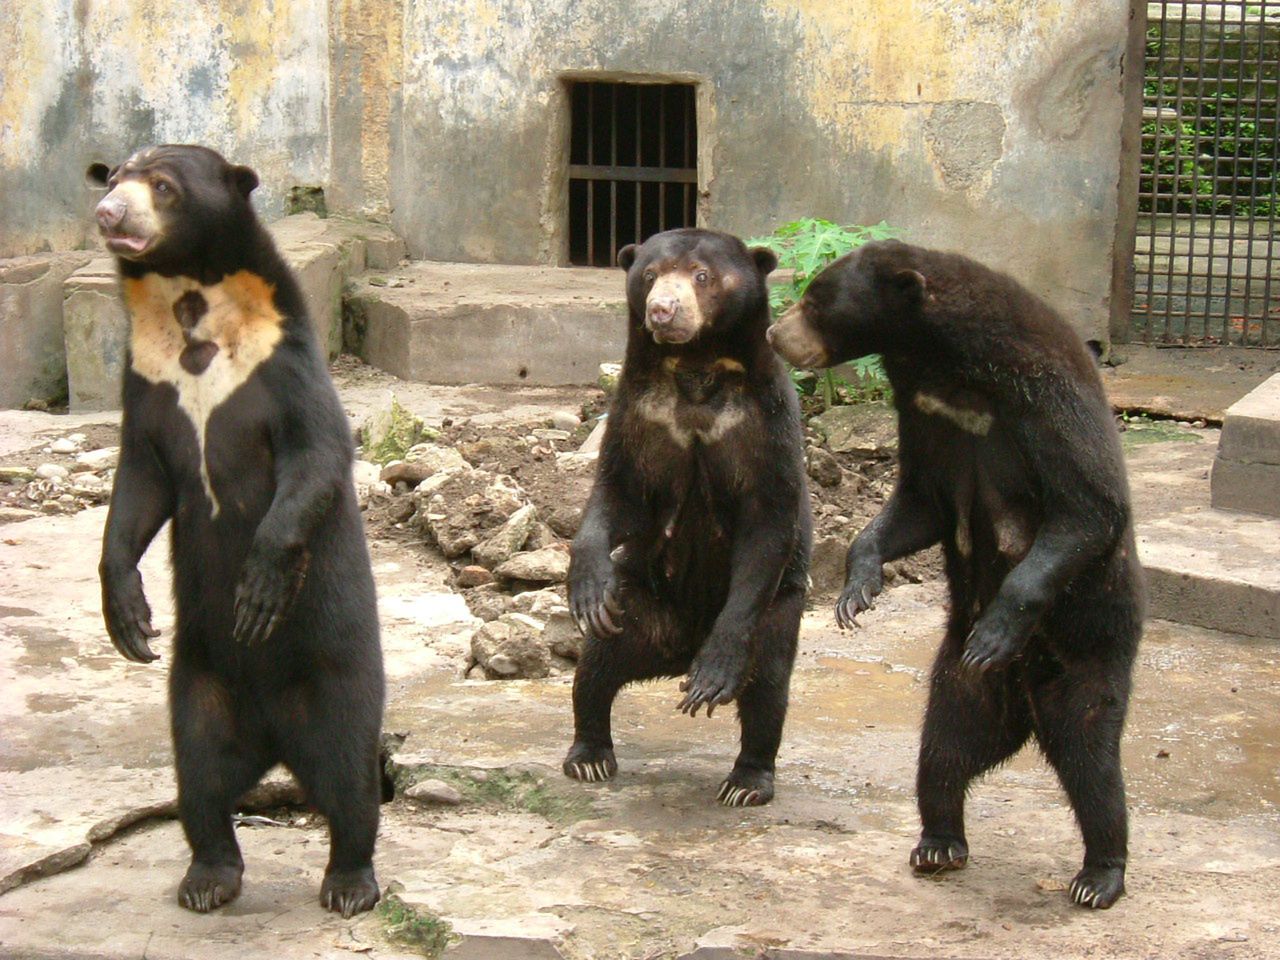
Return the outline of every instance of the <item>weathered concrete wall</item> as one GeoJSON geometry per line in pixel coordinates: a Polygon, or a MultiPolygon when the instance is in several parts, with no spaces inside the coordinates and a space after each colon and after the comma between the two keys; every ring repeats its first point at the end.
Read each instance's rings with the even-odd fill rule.
{"type": "Polygon", "coordinates": [[[1122,100],[1120,78],[1130,0],[1099,0],[1087,10],[1056,0],[770,0],[694,5],[672,0],[627,5],[597,0],[283,0],[273,3],[74,0],[11,0],[0,34],[0,257],[86,244],[89,203],[80,175],[89,158],[119,158],[143,142],[204,141],[257,168],[264,178],[258,204],[269,217],[279,214],[289,185],[322,183],[336,212],[389,215],[415,256],[444,260],[554,264],[565,262],[569,77],[697,82],[701,222],[750,235],[807,214],[853,223],[887,220],[916,242],[961,250],[1008,269],[1061,308],[1086,335],[1105,338],[1116,203],[1122,100]]]}
{"type": "Polygon", "coordinates": [[[159,142],[201,142],[259,170],[264,185],[255,198],[262,213],[278,217],[291,184],[327,182],[329,157],[329,0],[280,0],[272,4],[227,0],[205,3],[177,3],[165,0],[10,0],[0,21],[0,214],[0,257],[90,245],[92,193],[84,186],[83,171],[92,160],[118,162],[139,146],[159,142]]]}
{"type": "Polygon", "coordinates": [[[699,78],[700,215],[706,224],[744,234],[765,233],[781,222],[810,214],[852,223],[888,220],[915,242],[958,249],[1008,269],[1059,306],[1088,335],[1105,337],[1119,159],[1121,57],[1125,47],[1129,0],[1098,0],[1084,17],[1079,6],[1052,0],[769,0],[753,3],[690,5],[679,0],[655,0],[641,5],[561,0],[405,0],[400,127],[393,135],[392,222],[405,236],[412,254],[438,259],[562,263],[567,135],[565,76],[599,71],[612,76],[699,78]]]}

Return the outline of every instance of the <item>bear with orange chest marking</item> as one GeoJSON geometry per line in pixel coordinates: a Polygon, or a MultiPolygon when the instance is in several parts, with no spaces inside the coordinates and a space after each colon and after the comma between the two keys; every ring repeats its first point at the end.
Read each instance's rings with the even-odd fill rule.
{"type": "Polygon", "coordinates": [[[147,641],[155,637],[138,562],[163,523],[170,521],[176,619],[169,697],[181,820],[193,857],[177,892],[182,906],[205,913],[238,895],[244,866],[232,823],[235,801],[278,761],[290,769],[330,824],[330,857],[320,893],[322,905],[347,917],[372,907],[380,896],[372,865],[381,795],[378,749],[385,689],[373,579],[351,475],[353,448],[350,429],[314,336],[298,285],[249,205],[257,175],[200,146],[168,145],[140,151],[115,168],[93,164],[87,177],[110,190],[95,208],[101,233],[116,261],[131,327],[124,385],[121,449],[104,537],[100,568],[106,625],[114,646],[128,659],[142,664],[158,659],[147,641]]]}
{"type": "Polygon", "coordinates": [[[1142,584],[1119,437],[1093,356],[1065,320],[1016,282],[965,257],[889,241],[867,245],[835,262],[814,279],[802,299],[768,333],[773,347],[795,365],[825,367],[876,352],[882,355],[899,418],[899,478],[888,503],[848,548],[846,584],[835,613],[844,627],[883,589],[882,564],[942,542],[950,595],[948,627],[933,667],[918,765],[917,790],[923,832],[909,862],[924,875],[964,867],[970,856],[964,826],[964,800],[971,780],[1008,759],[1033,736],[1064,787],[1084,838],[1084,863],[1069,887],[1074,903],[1107,909],[1124,893],[1128,827],[1119,748],[1142,623],[1142,584]]]}
{"type": "Polygon", "coordinates": [[[749,249],[735,237],[709,230],[683,229],[661,233],[619,251],[619,264],[627,271],[628,341],[616,395],[610,409],[593,489],[571,552],[568,601],[586,641],[575,675],[573,694],[575,738],[562,767],[567,777],[592,782],[610,779],[618,770],[611,733],[611,706],[621,687],[640,680],[685,675],[679,709],[690,715],[736,700],[742,748],[717,797],[726,806],[764,805],[774,796],[774,777],[807,582],[811,534],[798,401],[786,371],[765,343],[769,314],[765,279],[777,260],[766,248],[749,249]]]}

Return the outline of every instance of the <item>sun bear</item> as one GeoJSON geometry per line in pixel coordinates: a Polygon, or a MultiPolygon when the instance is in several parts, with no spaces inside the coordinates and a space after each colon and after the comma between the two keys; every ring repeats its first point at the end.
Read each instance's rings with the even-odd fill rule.
{"type": "Polygon", "coordinates": [[[932,670],[916,784],[923,834],[909,861],[921,873],[960,868],[969,858],[962,811],[971,780],[1010,757],[1033,735],[1066,791],[1084,839],[1084,864],[1069,888],[1074,903],[1106,909],[1124,892],[1128,829],[1119,749],[1142,622],[1141,573],[1135,550],[1127,482],[1118,436],[1092,355],[1064,319],[1014,281],[966,258],[889,241],[869,244],[831,264],[768,333],[773,347],[796,366],[825,367],[871,353],[881,353],[898,412],[900,473],[891,498],[848,550],[846,584],[837,605],[837,620],[847,627],[882,589],[882,564],[942,541],[950,596],[948,628],[932,670]]]}
{"type": "Polygon", "coordinates": [[[610,408],[594,486],[571,552],[569,605],[586,639],[573,686],[575,738],[563,766],[568,777],[594,782],[611,778],[617,770],[610,725],[611,704],[622,686],[639,680],[685,675],[679,708],[689,715],[737,700],[742,749],[717,794],[729,806],[764,805],[774,795],[774,776],[806,588],[811,536],[799,410],[795,390],[766,340],[769,312],[765,278],[777,263],[772,251],[748,248],[734,236],[707,230],[680,228],[622,248],[617,261],[627,272],[628,340],[617,392],[610,408]]]}
{"type": "Polygon", "coordinates": [[[155,635],[137,564],[161,525],[170,520],[176,618],[169,696],[181,820],[193,857],[177,895],[182,906],[204,913],[236,897],[244,863],[233,830],[233,805],[275,762],[286,764],[330,823],[330,858],[319,896],[323,905],[346,916],[369,909],[380,897],[372,865],[380,802],[378,741],[385,691],[373,579],[351,476],[352,435],[312,330],[298,285],[249,205],[257,174],[201,146],[166,145],[140,151],[112,170],[97,162],[88,169],[89,180],[110,190],[95,209],[100,231],[117,264],[130,327],[119,463],[113,486],[100,566],[106,627],[118,652],[138,664],[158,659],[147,641],[155,635]]]}

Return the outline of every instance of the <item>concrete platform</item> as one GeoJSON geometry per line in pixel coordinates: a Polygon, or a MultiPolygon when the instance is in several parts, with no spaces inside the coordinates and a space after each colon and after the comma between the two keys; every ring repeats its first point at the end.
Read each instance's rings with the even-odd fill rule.
{"type": "Polygon", "coordinates": [[[625,344],[624,272],[616,270],[415,262],[390,273],[381,272],[359,278],[347,301],[361,343],[359,354],[369,363],[406,380],[445,384],[470,383],[548,385],[593,383],[600,363],[621,358],[625,344]]]}
{"type": "Polygon", "coordinates": [[[1189,432],[1187,441],[1152,444],[1129,450],[1127,457],[1137,525],[1139,555],[1148,576],[1148,615],[1250,636],[1280,639],[1280,519],[1216,509],[1210,504],[1209,473],[1217,447],[1217,430],[1189,432]]]}
{"type": "Polygon", "coordinates": [[[1280,374],[1276,374],[1229,408],[1224,423],[1221,440],[1211,473],[1212,504],[1215,508],[1240,511],[1280,517],[1280,374]]]}

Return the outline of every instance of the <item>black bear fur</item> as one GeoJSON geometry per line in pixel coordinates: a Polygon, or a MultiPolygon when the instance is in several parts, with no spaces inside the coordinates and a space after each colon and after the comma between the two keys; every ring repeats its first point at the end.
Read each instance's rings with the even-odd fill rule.
{"type": "Polygon", "coordinates": [[[867,245],[830,265],[768,335],[776,350],[798,365],[827,366],[872,353],[881,353],[899,417],[899,478],[885,509],[857,536],[848,552],[846,584],[837,606],[837,620],[848,626],[882,589],[882,564],[942,541],[950,594],[948,629],[933,668],[919,760],[917,789],[923,832],[910,861],[921,873],[963,867],[969,857],[962,812],[971,780],[1015,754],[1032,735],[1056,771],[1074,810],[1085,844],[1084,864],[1069,889],[1075,903],[1107,908],[1123,893],[1128,831],[1119,747],[1142,622],[1141,570],[1136,556],[1127,482],[1118,434],[1092,354],[1062,317],[1014,281],[965,257],[888,241],[867,245]]]}
{"type": "Polygon", "coordinates": [[[795,389],[765,340],[769,316],[765,279],[777,260],[766,248],[748,250],[736,237],[705,230],[682,228],[621,249],[618,263],[627,270],[628,342],[616,396],[611,404],[594,486],[572,552],[569,587],[571,609],[587,639],[574,681],[575,739],[563,766],[567,776],[592,781],[611,778],[617,770],[610,725],[611,704],[620,688],[637,680],[686,675],[680,708],[690,715],[736,699],[741,728],[741,751],[717,798],[726,805],[758,805],[770,801],[807,581],[811,534],[799,412],[795,389]]]}
{"type": "Polygon", "coordinates": [[[132,335],[124,382],[121,450],[104,537],[100,572],[107,629],[119,653],[140,664],[157,659],[147,640],[156,636],[137,564],[156,533],[170,521],[176,619],[169,696],[181,819],[193,858],[177,894],[181,905],[204,913],[237,896],[244,865],[231,822],[235,802],[277,761],[286,764],[330,823],[331,849],[320,901],[345,916],[371,908],[379,895],[372,864],[381,793],[378,747],[385,689],[373,579],[351,475],[353,438],[311,327],[299,287],[249,203],[257,176],[201,146],[168,145],[141,151],[116,168],[93,164],[89,179],[110,189],[96,211],[104,238],[117,260],[132,335]]]}

